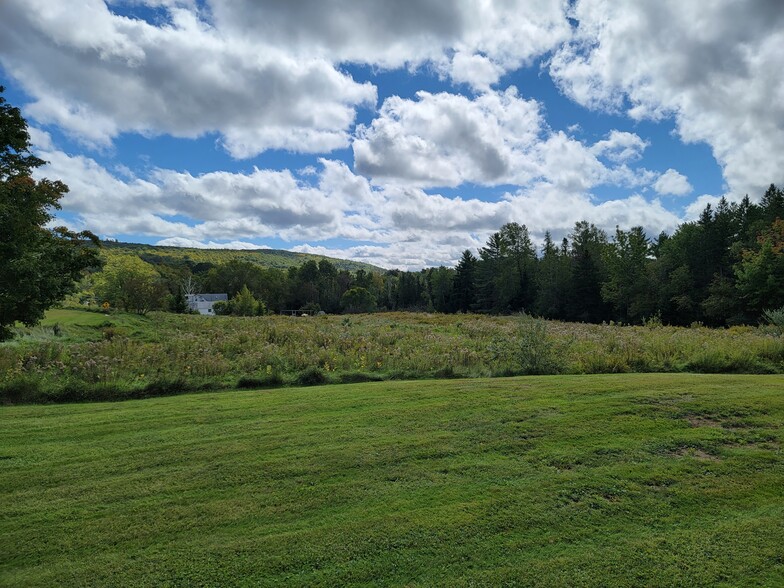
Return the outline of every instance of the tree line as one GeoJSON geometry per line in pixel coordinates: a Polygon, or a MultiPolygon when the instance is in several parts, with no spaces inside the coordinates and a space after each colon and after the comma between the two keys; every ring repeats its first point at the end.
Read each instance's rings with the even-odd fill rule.
{"type": "Polygon", "coordinates": [[[747,197],[737,204],[721,199],[716,206],[707,205],[697,221],[681,224],[674,233],[648,237],[642,227],[618,228],[611,235],[587,221],[578,222],[570,233],[557,244],[547,231],[543,244],[536,248],[525,225],[513,222],[501,226],[476,253],[466,250],[455,268],[439,267],[413,272],[390,270],[384,273],[338,270],[329,260],[311,261],[287,270],[261,267],[251,262],[235,260],[217,265],[161,258],[153,255],[110,257],[102,273],[96,276],[96,293],[132,310],[155,308],[184,309],[183,294],[194,292],[226,292],[231,300],[220,311],[238,314],[275,313],[290,309],[329,313],[410,310],[450,313],[463,312],[502,314],[523,312],[552,319],[587,322],[613,321],[632,324],[652,320],[678,325],[700,323],[717,326],[757,322],[764,311],[784,306],[784,191],[771,184],[757,205],[747,197]],[[129,294],[150,293],[154,301],[134,306],[117,294],[118,289],[110,284],[112,275],[127,281],[129,294]]]}

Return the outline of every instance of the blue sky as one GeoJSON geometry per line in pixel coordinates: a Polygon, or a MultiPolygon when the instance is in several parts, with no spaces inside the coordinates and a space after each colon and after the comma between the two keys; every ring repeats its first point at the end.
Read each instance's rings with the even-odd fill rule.
{"type": "Polygon", "coordinates": [[[10,102],[23,108],[37,153],[49,162],[40,174],[65,181],[71,187],[57,221],[125,241],[208,247],[269,247],[320,253],[408,269],[455,263],[464,249],[476,250],[506,221],[525,223],[536,241],[549,229],[557,239],[567,234],[576,221],[587,219],[606,229],[642,225],[650,236],[674,229],[720,197],[757,199],[768,184],[784,182],[784,12],[774,1],[613,3],[602,0],[518,0],[486,2],[305,0],[294,3],[241,0],[91,0],[74,5],[38,0],[7,0],[0,4],[0,81],[10,102]]]}

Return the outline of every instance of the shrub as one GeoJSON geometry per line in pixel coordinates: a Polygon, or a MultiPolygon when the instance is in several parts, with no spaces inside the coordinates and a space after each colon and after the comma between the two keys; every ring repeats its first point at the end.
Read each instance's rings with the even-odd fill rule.
{"type": "Polygon", "coordinates": [[[547,324],[545,320],[534,318],[524,314],[520,319],[518,327],[518,343],[515,355],[517,366],[522,374],[553,374],[559,372],[558,357],[555,347],[555,342],[547,335],[547,324]]]}
{"type": "Polygon", "coordinates": [[[151,382],[144,387],[142,392],[141,397],[152,396],[150,397],[161,396],[176,395],[194,389],[194,387],[189,385],[183,378],[179,378],[171,380],[162,379],[151,382]]]}
{"type": "Polygon", "coordinates": [[[39,385],[37,380],[29,377],[19,377],[13,381],[0,383],[0,401],[6,404],[38,402],[42,400],[42,396],[39,390],[39,385]]]}
{"type": "Polygon", "coordinates": [[[784,307],[776,309],[771,309],[763,311],[763,315],[762,316],[766,323],[780,328],[784,330],[784,307]]]}
{"type": "Polygon", "coordinates": [[[299,373],[295,381],[298,385],[305,386],[313,386],[327,383],[328,379],[325,373],[319,368],[315,366],[311,366],[299,373]]]}
{"type": "Polygon", "coordinates": [[[452,366],[446,366],[439,369],[435,370],[434,377],[438,379],[449,379],[461,377],[454,370],[452,366]]]}
{"type": "Polygon", "coordinates": [[[285,383],[278,373],[273,373],[259,377],[249,376],[244,376],[239,378],[237,385],[238,388],[246,389],[271,388],[282,386],[285,383]]]}
{"type": "Polygon", "coordinates": [[[340,383],[346,384],[351,383],[374,382],[384,380],[379,374],[370,374],[363,372],[348,372],[340,375],[338,379],[340,383]]]}

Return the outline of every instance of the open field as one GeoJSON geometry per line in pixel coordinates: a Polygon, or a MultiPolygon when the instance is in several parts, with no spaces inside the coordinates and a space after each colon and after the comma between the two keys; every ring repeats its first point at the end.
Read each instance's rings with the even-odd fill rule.
{"type": "Polygon", "coordinates": [[[524,586],[771,586],[784,584],[784,393],[784,376],[630,374],[378,383],[192,395],[115,403],[0,407],[1,586],[383,585],[524,586]]]}
{"type": "Polygon", "coordinates": [[[726,329],[602,325],[550,322],[523,316],[445,315],[417,313],[390,313],[299,318],[280,316],[250,317],[209,317],[153,313],[145,317],[119,313],[110,315],[69,309],[50,311],[42,326],[23,330],[17,340],[0,345],[0,398],[6,402],[51,402],[134,398],[240,387],[252,388],[377,380],[507,376],[531,374],[570,374],[635,372],[784,373],[784,338],[775,327],[735,327],[726,329]]]}

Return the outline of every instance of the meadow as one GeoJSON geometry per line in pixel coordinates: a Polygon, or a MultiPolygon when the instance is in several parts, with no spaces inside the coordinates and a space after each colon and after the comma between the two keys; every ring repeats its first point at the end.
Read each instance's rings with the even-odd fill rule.
{"type": "Polygon", "coordinates": [[[622,374],[375,383],[200,394],[112,403],[0,407],[1,586],[392,586],[779,586],[784,584],[784,436],[784,375],[622,374]]]}
{"type": "Polygon", "coordinates": [[[779,328],[768,326],[721,329],[668,327],[654,322],[643,326],[595,325],[546,321],[524,316],[446,315],[419,313],[385,313],[343,316],[292,317],[284,316],[242,317],[208,317],[154,312],[144,316],[120,313],[107,314],[71,309],[55,309],[38,328],[20,329],[17,339],[0,345],[0,397],[6,403],[111,400],[167,395],[191,391],[360,382],[365,381],[491,377],[536,374],[583,374],[648,372],[747,373],[784,373],[784,339],[779,328]]]}

